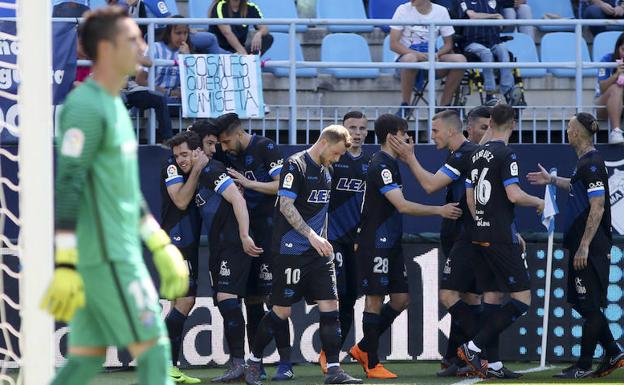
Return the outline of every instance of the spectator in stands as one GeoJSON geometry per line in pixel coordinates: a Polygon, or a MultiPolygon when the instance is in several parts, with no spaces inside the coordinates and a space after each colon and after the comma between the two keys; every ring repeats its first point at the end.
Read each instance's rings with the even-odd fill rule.
{"type": "MultiPolygon", "coordinates": [[[[584,19],[617,19],[624,18],[624,5],[621,0],[588,0],[589,5],[585,7],[582,13],[584,19]]],[[[607,30],[606,26],[599,25],[588,27],[594,36],[607,30]]],[[[612,27],[609,29],[616,29],[621,30],[621,27],[612,27]]]]}
{"type": "MultiPolygon", "coordinates": [[[[509,53],[505,45],[501,42],[500,35],[500,27],[496,26],[467,26],[463,28],[464,43],[463,41],[464,52],[476,56],[480,62],[509,62],[509,53]]],[[[500,9],[500,4],[494,0],[471,0],[469,1],[461,0],[459,4],[460,17],[478,20],[479,19],[503,19],[500,9]]],[[[511,68],[500,68],[500,91],[510,105],[518,104],[511,100],[512,92],[514,85],[514,80],[511,68]]],[[[493,68],[483,69],[484,84],[484,88],[486,92],[486,102],[496,98],[495,94],[496,90],[496,82],[493,68]]]]}
{"type": "MultiPolygon", "coordinates": [[[[405,25],[392,25],[390,35],[390,49],[398,54],[397,61],[402,62],[422,62],[428,60],[428,49],[429,27],[420,25],[409,26],[405,25]]],[[[398,21],[408,21],[451,20],[446,8],[440,5],[434,4],[429,0],[413,0],[397,7],[392,19],[398,21]]],[[[435,56],[437,61],[446,62],[465,62],[466,58],[462,55],[453,53],[453,38],[454,30],[452,26],[436,26],[436,37],[443,36],[444,46],[439,49],[435,56]]],[[[440,102],[441,107],[450,105],[455,91],[459,85],[463,76],[464,70],[457,69],[453,70],[437,70],[437,76],[447,76],[440,102]]],[[[402,109],[398,113],[406,117],[407,108],[403,107],[409,104],[418,70],[404,69],[401,72],[402,109]]]]}
{"type": "MultiPolygon", "coordinates": [[[[505,19],[533,19],[532,11],[530,6],[527,2],[527,0],[501,0],[502,10],[502,14],[505,19]]],[[[518,32],[527,34],[535,41],[535,26],[524,26],[518,26],[518,32]]],[[[503,32],[513,32],[516,28],[513,26],[503,27],[503,32]]]]}
{"type": "Polygon", "coordinates": [[[52,14],[53,17],[81,17],[83,13],[90,9],[90,0],[52,0],[53,9],[52,14]]]}
{"type": "Polygon", "coordinates": [[[609,143],[614,144],[619,144],[624,143],[624,139],[623,132],[620,128],[623,109],[624,83],[624,64],[621,59],[624,59],[624,32],[618,38],[615,44],[613,52],[605,55],[600,62],[610,63],[619,62],[618,66],[614,68],[599,68],[596,89],[596,95],[595,104],[598,106],[607,106],[597,110],[597,115],[599,119],[603,119],[608,118],[611,128],[608,139],[609,143]]]}
{"type": "MultiPolygon", "coordinates": [[[[273,37],[269,33],[269,28],[265,25],[254,25],[257,31],[249,43],[246,44],[249,29],[249,25],[211,25],[209,30],[217,36],[220,47],[232,53],[237,53],[242,55],[263,53],[269,49],[273,42],[273,37]]],[[[209,17],[222,19],[227,18],[247,18],[260,19],[263,17],[260,8],[254,3],[243,0],[214,0],[209,12],[209,17]]]]}

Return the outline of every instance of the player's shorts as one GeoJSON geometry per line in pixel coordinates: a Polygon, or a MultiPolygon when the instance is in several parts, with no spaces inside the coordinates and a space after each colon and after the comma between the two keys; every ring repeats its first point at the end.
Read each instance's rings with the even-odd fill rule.
{"type": "Polygon", "coordinates": [[[469,241],[465,240],[457,240],[442,264],[440,284],[440,289],[447,290],[457,291],[461,293],[480,293],[477,283],[476,276],[474,270],[474,262],[477,257],[476,246],[469,241]]]}
{"type": "Polygon", "coordinates": [[[246,254],[240,245],[231,245],[215,252],[210,257],[210,271],[213,293],[226,293],[235,295],[242,297],[246,297],[247,282],[253,257],[246,254]]]}
{"type": "Polygon", "coordinates": [[[338,298],[346,303],[357,300],[358,287],[357,284],[358,280],[354,246],[352,243],[347,243],[335,241],[331,242],[334,252],[334,263],[336,275],[338,298]]]}
{"type": "Polygon", "coordinates": [[[409,293],[408,284],[407,273],[403,257],[402,249],[400,248],[389,249],[359,248],[357,253],[359,283],[362,295],[385,295],[393,293],[409,293]]]}
{"type": "Polygon", "coordinates": [[[477,278],[477,287],[482,292],[501,292],[514,293],[530,289],[530,277],[527,263],[518,244],[488,244],[487,246],[475,244],[474,272],[477,278]]]}
{"type": "Polygon", "coordinates": [[[183,220],[168,231],[172,244],[176,246],[181,252],[187,264],[189,271],[189,289],[186,296],[196,296],[198,284],[198,277],[199,267],[198,260],[199,246],[197,236],[198,238],[199,233],[196,228],[193,227],[193,222],[187,219],[188,220],[183,220]]]}
{"type": "Polygon", "coordinates": [[[197,293],[198,283],[198,278],[199,266],[198,259],[199,249],[197,245],[195,245],[188,247],[178,247],[183,256],[189,270],[189,288],[186,296],[195,297],[197,293]]]}
{"type": "Polygon", "coordinates": [[[161,309],[159,297],[143,260],[135,262],[126,262],[104,263],[93,266],[81,267],[77,269],[83,278],[86,298],[86,304],[84,308],[78,309],[70,323],[69,346],[91,347],[117,346],[123,347],[133,343],[147,341],[166,335],[164,324],[160,317],[161,309]]]}
{"type": "Polygon", "coordinates": [[[567,292],[567,301],[577,309],[592,310],[597,310],[607,306],[607,297],[609,270],[609,263],[606,255],[600,256],[601,257],[589,255],[587,267],[578,271],[573,268],[573,260],[576,250],[571,250],[569,254],[567,292]]]}
{"type": "Polygon", "coordinates": [[[291,255],[278,255],[274,257],[273,272],[273,282],[271,296],[271,304],[279,306],[290,306],[303,298],[309,303],[319,300],[337,300],[336,278],[334,264],[330,258],[323,257],[316,255],[301,256],[291,255]]]}
{"type": "Polygon", "coordinates": [[[272,233],[273,225],[271,216],[263,218],[250,218],[250,229],[251,235],[256,245],[265,251],[260,256],[252,259],[250,271],[248,278],[247,289],[247,296],[266,296],[271,293],[272,277],[272,233]]]}

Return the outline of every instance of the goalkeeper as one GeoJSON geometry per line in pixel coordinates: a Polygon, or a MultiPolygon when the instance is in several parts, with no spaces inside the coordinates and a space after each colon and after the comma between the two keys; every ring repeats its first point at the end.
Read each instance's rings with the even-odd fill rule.
{"type": "Polygon", "coordinates": [[[54,276],[41,305],[59,321],[69,322],[70,328],[67,364],[55,376],[52,385],[85,385],[97,374],[105,360],[106,346],[125,347],[138,362],[139,385],[172,385],[169,375],[170,357],[169,341],[160,314],[158,295],[142,258],[140,235],[152,253],[161,281],[160,289],[163,296],[172,299],[185,295],[188,285],[188,271],[180,253],[147,210],[140,189],[136,139],[128,113],[119,96],[120,89],[125,85],[127,76],[135,73],[138,58],[146,47],[137,24],[119,7],[108,7],[89,12],[80,30],[83,48],[93,62],[93,76],[69,95],[61,114],[58,141],[58,163],[56,179],[56,251],[54,276]]]}

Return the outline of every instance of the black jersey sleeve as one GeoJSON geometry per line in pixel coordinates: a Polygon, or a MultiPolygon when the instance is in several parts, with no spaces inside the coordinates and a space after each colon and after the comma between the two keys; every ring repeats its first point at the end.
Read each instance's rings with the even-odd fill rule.
{"type": "Polygon", "coordinates": [[[278,191],[278,196],[283,196],[288,197],[292,199],[296,199],[298,195],[302,188],[303,180],[303,176],[302,171],[297,163],[291,160],[289,160],[285,166],[281,171],[280,176],[280,183],[278,191]]]}
{"type": "Polygon", "coordinates": [[[168,188],[169,186],[185,182],[181,171],[178,166],[174,164],[169,163],[163,166],[162,178],[163,178],[161,182],[165,184],[168,188]]]}
{"type": "Polygon", "coordinates": [[[608,180],[608,175],[605,166],[598,162],[592,161],[584,164],[578,171],[579,178],[587,192],[588,199],[605,195],[605,188],[604,181],[608,180]]]}
{"type": "Polygon", "coordinates": [[[394,189],[399,188],[398,177],[398,170],[391,169],[388,165],[376,164],[374,169],[369,169],[368,171],[371,175],[370,179],[374,185],[370,188],[375,188],[379,190],[382,195],[394,189]]]}
{"type": "Polygon", "coordinates": [[[212,189],[217,193],[221,195],[227,188],[229,186],[235,182],[229,177],[224,165],[220,163],[211,162],[212,164],[205,168],[200,177],[199,182],[201,185],[212,189]]]}
{"type": "Polygon", "coordinates": [[[467,167],[466,162],[466,158],[470,155],[459,152],[454,153],[450,155],[445,163],[438,171],[439,171],[450,177],[452,181],[458,180],[462,174],[465,174],[465,170],[467,167]]]}
{"type": "Polygon", "coordinates": [[[509,151],[503,159],[500,170],[501,174],[501,179],[505,187],[515,183],[519,184],[519,172],[516,154],[512,151],[509,151]]]}
{"type": "Polygon", "coordinates": [[[283,158],[281,153],[277,145],[274,142],[266,140],[268,141],[263,145],[263,160],[265,164],[266,169],[269,170],[269,175],[273,178],[279,175],[282,169],[283,163],[283,158]]]}

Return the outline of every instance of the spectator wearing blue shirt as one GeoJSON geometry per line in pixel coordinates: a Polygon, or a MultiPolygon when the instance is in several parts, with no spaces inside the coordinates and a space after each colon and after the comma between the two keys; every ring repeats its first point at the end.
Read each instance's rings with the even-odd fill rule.
{"type": "MultiPolygon", "coordinates": [[[[624,91],[624,64],[620,63],[616,68],[598,68],[598,78],[596,84],[596,92],[595,105],[600,106],[606,106],[606,108],[597,108],[597,115],[599,119],[603,119],[608,118],[611,129],[609,133],[609,144],[620,144],[624,143],[624,135],[620,128],[622,111],[624,107],[623,103],[624,91]],[[618,81],[621,75],[623,80],[618,81]]],[[[611,63],[624,59],[624,32],[618,38],[615,44],[613,53],[605,54],[600,62],[611,63]]]]}
{"type": "MultiPolygon", "coordinates": [[[[465,53],[473,54],[478,57],[481,62],[509,62],[509,53],[505,45],[501,42],[500,35],[500,27],[496,26],[487,26],[478,25],[464,27],[463,34],[465,39],[464,48],[465,53]]],[[[504,19],[500,12],[500,4],[495,0],[462,0],[459,4],[460,17],[477,20],[480,19],[504,19]]],[[[508,102],[510,102],[512,89],[514,85],[514,80],[511,68],[500,68],[500,92],[504,95],[508,102]]],[[[483,70],[484,84],[484,88],[486,92],[486,102],[495,98],[496,84],[494,70],[490,68],[483,70]]]]}
{"type": "MultiPolygon", "coordinates": [[[[624,18],[624,3],[620,0],[588,0],[589,5],[585,7],[582,13],[584,19],[619,19],[624,18]]],[[[600,25],[588,27],[594,36],[607,30],[607,27],[600,25]]],[[[621,30],[621,27],[610,27],[611,30],[616,29],[621,30]]]]}
{"type": "Polygon", "coordinates": [[[53,0],[52,3],[53,7],[52,16],[55,17],[81,17],[83,13],[90,9],[90,5],[89,0],[53,0]]]}

